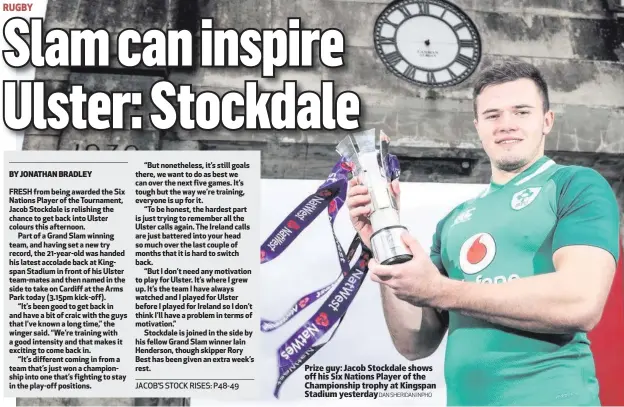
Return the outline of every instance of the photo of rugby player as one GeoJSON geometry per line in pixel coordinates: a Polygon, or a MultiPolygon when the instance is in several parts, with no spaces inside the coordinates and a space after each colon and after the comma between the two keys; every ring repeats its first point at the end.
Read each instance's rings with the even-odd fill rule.
{"type": "MultiPolygon", "coordinates": [[[[512,61],[494,65],[480,72],[474,84],[474,124],[486,154],[490,157],[492,174],[490,184],[480,195],[457,206],[437,224],[430,255],[409,232],[402,237],[414,256],[411,261],[397,265],[380,265],[374,259],[369,262],[371,280],[379,283],[386,322],[396,348],[408,360],[422,359],[435,352],[448,330],[445,360],[448,405],[600,405],[599,390],[592,353],[587,335],[599,322],[611,286],[619,255],[619,210],[615,195],[608,182],[596,170],[578,165],[560,165],[544,153],[545,140],[554,125],[554,113],[550,108],[547,85],[538,69],[527,62],[512,61]]],[[[370,248],[371,226],[368,218],[370,198],[367,188],[352,179],[347,201],[353,225],[366,245],[370,248]]],[[[399,182],[395,181],[392,188],[398,200],[400,196],[399,182]]]]}

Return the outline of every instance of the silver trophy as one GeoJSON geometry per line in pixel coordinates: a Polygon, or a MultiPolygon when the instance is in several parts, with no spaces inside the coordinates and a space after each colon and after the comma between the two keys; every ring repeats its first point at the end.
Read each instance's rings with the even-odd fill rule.
{"type": "Polygon", "coordinates": [[[398,207],[390,186],[391,180],[386,169],[389,141],[388,137],[380,130],[379,151],[376,147],[376,129],[371,129],[345,137],[336,147],[337,152],[353,164],[353,175],[368,188],[371,199],[372,210],[369,216],[373,232],[371,239],[372,252],[377,262],[385,265],[398,264],[411,260],[413,256],[403,242],[400,235],[408,229],[400,224],[398,207]]]}

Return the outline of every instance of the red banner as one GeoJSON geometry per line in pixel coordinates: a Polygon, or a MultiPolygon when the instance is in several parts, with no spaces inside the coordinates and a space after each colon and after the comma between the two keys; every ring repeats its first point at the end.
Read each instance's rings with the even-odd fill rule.
{"type": "Polygon", "coordinates": [[[619,262],[611,291],[606,304],[601,321],[588,335],[591,341],[595,359],[598,380],[600,385],[600,398],[603,406],[624,406],[624,387],[622,383],[624,379],[624,269],[623,249],[621,244],[619,262]]]}

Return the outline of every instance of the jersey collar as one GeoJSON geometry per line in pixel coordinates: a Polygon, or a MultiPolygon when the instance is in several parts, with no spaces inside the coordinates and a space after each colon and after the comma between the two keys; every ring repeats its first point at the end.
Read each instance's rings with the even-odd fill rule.
{"type": "Polygon", "coordinates": [[[489,194],[504,187],[505,185],[510,184],[517,186],[524,184],[544,172],[556,163],[549,157],[544,155],[529,167],[517,175],[506,184],[498,184],[491,180],[488,188],[479,197],[484,197],[489,194]]]}

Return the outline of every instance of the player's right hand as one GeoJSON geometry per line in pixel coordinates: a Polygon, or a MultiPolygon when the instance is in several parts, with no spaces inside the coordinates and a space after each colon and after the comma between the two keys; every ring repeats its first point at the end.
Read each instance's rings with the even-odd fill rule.
{"type": "MultiPolygon", "coordinates": [[[[346,203],[349,210],[349,214],[352,224],[359,235],[362,241],[367,247],[371,248],[370,239],[373,232],[369,217],[371,212],[371,197],[366,186],[359,183],[356,176],[349,181],[349,189],[347,195],[346,203]]],[[[399,180],[395,179],[390,185],[390,190],[396,199],[397,207],[400,207],[400,193],[399,180]]]]}

